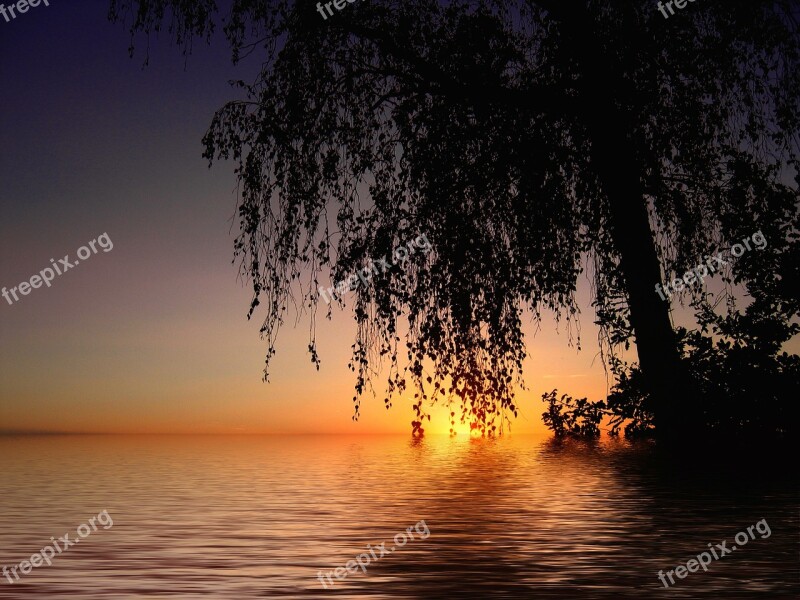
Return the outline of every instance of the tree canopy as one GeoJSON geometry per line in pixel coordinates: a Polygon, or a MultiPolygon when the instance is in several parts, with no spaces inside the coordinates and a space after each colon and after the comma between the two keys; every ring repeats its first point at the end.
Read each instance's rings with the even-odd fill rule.
{"type": "MultiPolygon", "coordinates": [[[[234,159],[238,178],[240,230],[234,250],[254,290],[249,316],[258,316],[268,348],[266,375],[287,310],[294,305],[309,312],[311,359],[319,364],[314,329],[320,305],[319,287],[344,278],[424,233],[433,248],[377,274],[350,294],[357,331],[351,365],[356,374],[355,414],[379,367],[384,366],[387,407],[393,395],[414,388],[417,432],[430,400],[453,404],[452,414],[486,434],[501,430],[518,408],[514,392],[522,382],[522,364],[527,352],[521,324],[526,313],[539,320],[546,309],[569,322],[577,318],[576,285],[585,271],[593,283],[593,303],[607,353],[634,340],[654,394],[671,375],[657,365],[676,345],[669,323],[669,306],[658,299],[653,284],[678,277],[719,250],[758,230],[769,240],[788,240],[797,232],[800,110],[798,7],[789,0],[698,2],[666,20],[650,0],[553,2],[541,0],[356,1],[324,20],[313,3],[284,0],[235,0],[222,6],[212,0],[111,0],[111,17],[128,25],[132,38],[168,29],[189,53],[193,39],[208,39],[221,26],[235,61],[254,54],[263,65],[255,80],[237,82],[237,97],[218,110],[203,140],[208,160],[234,159]]],[[[744,256],[729,272],[729,285],[781,286],[784,257],[798,251],[796,243],[776,245],[766,256],[744,256]]],[[[712,306],[702,287],[684,293],[697,307],[712,306]]],[[[781,314],[798,315],[797,299],[784,290],[781,314]]]]}

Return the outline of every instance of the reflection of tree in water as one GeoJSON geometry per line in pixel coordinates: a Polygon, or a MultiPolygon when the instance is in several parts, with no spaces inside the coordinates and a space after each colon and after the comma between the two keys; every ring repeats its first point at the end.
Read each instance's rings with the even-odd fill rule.
{"type": "Polygon", "coordinates": [[[366,575],[350,578],[340,594],[384,596],[389,588],[398,597],[446,598],[465,593],[470,597],[619,598],[663,597],[656,573],[695,556],[710,542],[718,542],[765,517],[774,532],[768,540],[758,540],[698,578],[682,581],[678,597],[764,597],[792,591],[791,575],[799,569],[793,557],[798,529],[796,482],[783,470],[765,465],[765,456],[716,448],[700,455],[661,450],[651,441],[553,439],[539,443],[526,436],[510,436],[500,440],[449,440],[435,435],[411,442],[408,461],[417,464],[421,477],[398,489],[385,501],[418,518],[425,518],[432,535],[425,541],[416,541],[371,566],[366,575]]]}

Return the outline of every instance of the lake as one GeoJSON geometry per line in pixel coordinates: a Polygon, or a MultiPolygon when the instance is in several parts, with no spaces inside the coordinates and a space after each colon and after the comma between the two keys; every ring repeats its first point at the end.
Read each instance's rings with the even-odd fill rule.
{"type": "Polygon", "coordinates": [[[491,440],[429,436],[422,440],[391,436],[0,436],[3,475],[0,502],[0,566],[14,567],[67,533],[81,541],[12,583],[0,578],[0,598],[266,598],[699,598],[800,598],[800,491],[795,458],[778,454],[766,457],[719,447],[704,453],[675,455],[649,444],[607,441],[591,444],[522,436],[491,440]],[[657,572],[672,570],[726,539],[729,549],[736,535],[764,519],[771,534],[755,532],[743,546],[665,589],[657,572]],[[113,522],[80,538],[75,531],[104,510],[113,522]],[[369,556],[383,541],[390,554],[369,556]],[[365,568],[345,567],[361,555],[365,568]]]}

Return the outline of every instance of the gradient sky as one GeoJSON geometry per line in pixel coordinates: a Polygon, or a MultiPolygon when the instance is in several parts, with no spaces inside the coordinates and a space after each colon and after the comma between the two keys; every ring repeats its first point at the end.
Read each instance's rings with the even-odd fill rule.
{"type": "MultiPolygon", "coordinates": [[[[387,412],[381,398],[364,400],[359,423],[351,422],[354,375],[346,367],[354,330],[348,309],[317,326],[323,368],[318,373],[307,356],[308,333],[306,324],[282,329],[269,385],[261,381],[265,344],[259,340],[258,325],[245,319],[251,295],[231,263],[236,223],[232,165],[217,162],[209,171],[200,142],[215,109],[236,95],[226,81],[245,76],[253,64],[232,68],[226,46],[197,44],[187,64],[167,35],[152,42],[150,66],[143,69],[143,53],[128,58],[129,38],[123,27],[107,22],[108,1],[67,2],[52,0],[6,23],[0,18],[0,143],[3,149],[0,173],[0,286],[14,287],[61,257],[106,232],[114,244],[113,251],[98,254],[12,305],[0,298],[0,430],[107,432],[165,432],[410,433],[411,398],[397,399],[387,412]]],[[[526,433],[542,431],[540,395],[554,388],[579,396],[602,397],[607,389],[585,283],[579,293],[583,309],[581,352],[569,347],[566,331],[549,320],[529,343],[531,356],[525,367],[529,389],[520,399],[521,414],[512,431],[526,433]]],[[[436,410],[428,431],[447,432],[450,423],[436,410]]]]}

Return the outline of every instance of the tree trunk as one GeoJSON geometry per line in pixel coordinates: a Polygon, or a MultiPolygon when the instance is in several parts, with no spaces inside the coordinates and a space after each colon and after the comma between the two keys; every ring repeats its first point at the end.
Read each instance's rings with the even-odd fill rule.
{"type": "Polygon", "coordinates": [[[601,44],[594,36],[595,25],[585,10],[575,19],[577,52],[585,78],[581,90],[583,111],[592,142],[591,159],[609,204],[611,235],[620,257],[620,266],[627,293],[630,321],[634,332],[640,367],[644,375],[656,422],[657,435],[668,438],[690,433],[694,428],[692,421],[697,416],[691,408],[695,396],[694,387],[680,360],[676,336],[671,325],[668,302],[659,296],[656,286],[662,284],[660,264],[650,223],[641,176],[641,166],[636,156],[630,120],[623,111],[625,82],[616,76],[615,56],[605,56],[601,44]]]}
{"type": "Polygon", "coordinates": [[[626,287],[630,319],[634,332],[640,366],[648,384],[659,435],[669,437],[684,429],[694,413],[685,407],[692,396],[692,387],[682,369],[676,338],[669,316],[669,304],[658,295],[656,286],[662,284],[660,267],[635,157],[630,152],[631,143],[625,136],[622,123],[608,112],[596,114],[591,127],[593,140],[592,158],[609,202],[612,239],[620,257],[620,267],[626,287]]]}

